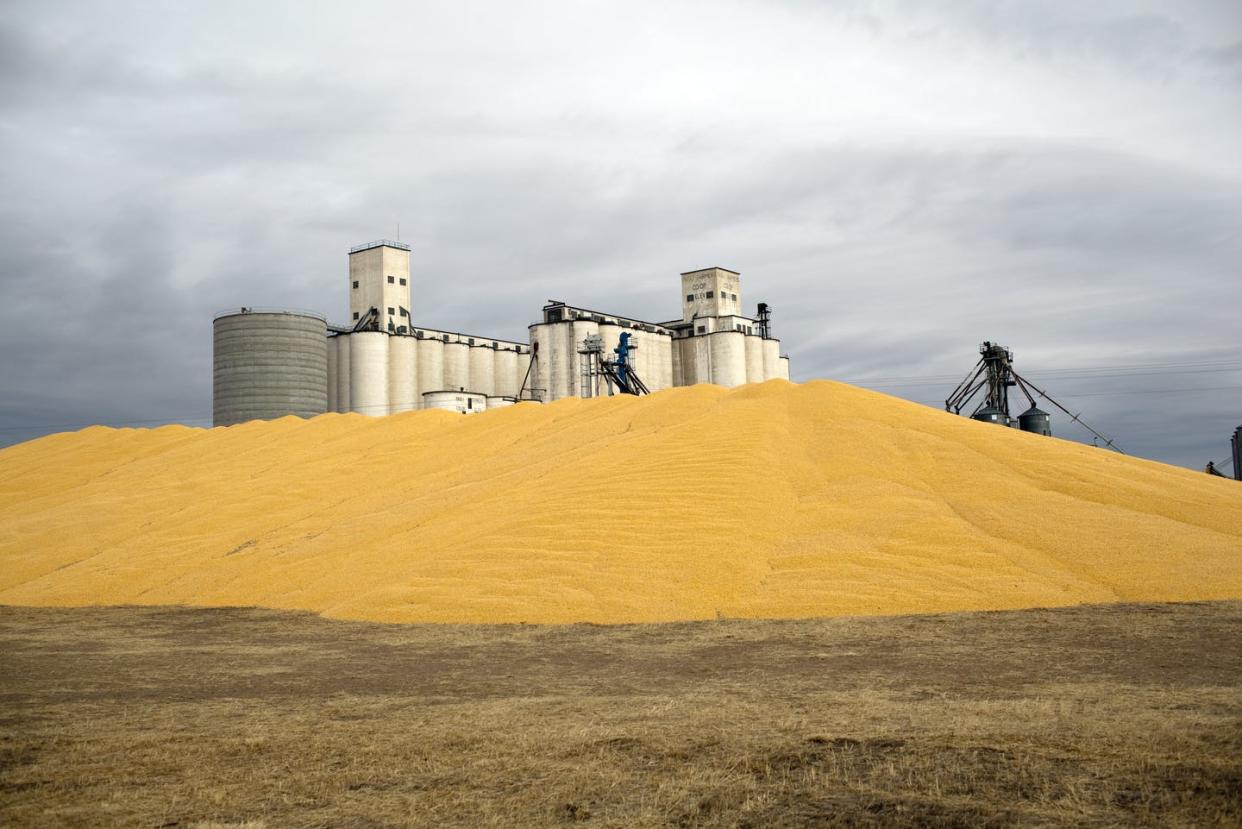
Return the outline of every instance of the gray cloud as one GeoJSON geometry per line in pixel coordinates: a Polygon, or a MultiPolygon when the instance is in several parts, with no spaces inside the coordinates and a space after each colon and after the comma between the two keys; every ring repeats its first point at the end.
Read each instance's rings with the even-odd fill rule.
{"type": "Polygon", "coordinates": [[[677,272],[716,263],[743,271],[747,303],[770,301],[797,376],[851,379],[934,405],[973,362],[978,341],[996,338],[1015,349],[1020,366],[1133,453],[1192,466],[1226,454],[1228,432],[1242,420],[1242,350],[1236,333],[1242,251],[1241,17],[1232,3],[939,4],[737,3],[480,3],[374,4],[308,11],[302,4],[117,6],[19,3],[0,27],[0,172],[7,197],[0,206],[0,444],[85,422],[209,421],[211,313],[240,304],[311,308],[342,317],[347,247],[401,230],[414,247],[415,315],[428,324],[519,339],[547,297],[658,320],[677,313],[677,272]],[[1151,365],[1075,376],[1067,368],[1151,365]]]}

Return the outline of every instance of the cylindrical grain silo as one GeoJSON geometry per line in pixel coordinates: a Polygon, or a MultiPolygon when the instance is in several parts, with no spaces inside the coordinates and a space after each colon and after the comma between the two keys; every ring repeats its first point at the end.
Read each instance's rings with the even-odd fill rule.
{"type": "Polygon", "coordinates": [[[744,334],[736,330],[732,331],[718,331],[706,336],[710,339],[711,363],[711,382],[724,387],[733,387],[744,384],[746,380],[746,368],[744,334]]]}
{"type": "Polygon", "coordinates": [[[388,369],[388,400],[390,413],[394,413],[413,410],[417,405],[416,393],[415,348],[416,341],[413,337],[397,335],[389,338],[388,369]]]}
{"type": "Polygon", "coordinates": [[[552,351],[551,342],[556,325],[549,323],[537,323],[529,326],[531,364],[526,385],[526,396],[545,402],[550,402],[551,363],[552,351]]]}
{"type": "Polygon", "coordinates": [[[712,383],[712,355],[710,345],[711,341],[707,335],[696,335],[692,340],[694,350],[696,383],[712,383]]]}
{"type": "MultiPolygon", "coordinates": [[[[612,360],[617,359],[617,348],[621,343],[621,326],[613,322],[599,322],[600,341],[604,350],[601,355],[601,359],[612,360]]],[[[599,378],[599,389],[600,395],[607,395],[608,391],[607,386],[607,379],[599,378]]]]}
{"type": "Polygon", "coordinates": [[[1050,415],[1033,405],[1018,416],[1019,429],[1026,432],[1030,432],[1046,436],[1051,436],[1050,421],[1050,415]]]}
{"type": "Polygon", "coordinates": [[[327,339],[327,412],[339,412],[338,403],[338,342],[339,337],[334,336],[327,339]]]}
{"type": "Polygon", "coordinates": [[[670,388],[674,386],[673,367],[673,350],[674,344],[671,334],[665,334],[658,338],[660,361],[660,389],[670,388]]]}
{"type": "Polygon", "coordinates": [[[350,397],[351,411],[374,417],[386,416],[389,412],[388,386],[389,348],[389,334],[370,330],[369,332],[356,332],[350,335],[350,397]]]}
{"type": "Polygon", "coordinates": [[[411,346],[410,344],[412,365],[411,366],[411,383],[412,389],[411,408],[416,409],[421,408],[422,400],[422,389],[419,384],[418,345],[419,339],[410,334],[411,346]]]}
{"type": "Polygon", "coordinates": [[[634,332],[636,341],[638,345],[637,357],[635,364],[639,377],[649,389],[656,381],[656,369],[655,350],[653,342],[654,336],[641,328],[634,332]]]}
{"type": "Polygon", "coordinates": [[[416,385],[419,393],[418,405],[422,405],[424,401],[424,396],[426,392],[445,389],[443,364],[444,350],[444,343],[439,339],[424,338],[416,340],[416,363],[417,381],[416,385]]]}
{"type": "Polygon", "coordinates": [[[615,323],[607,322],[598,324],[598,332],[602,342],[603,353],[604,359],[615,359],[615,350],[619,344],[619,338],[622,329],[615,323]]]}
{"type": "Polygon", "coordinates": [[[213,329],[213,423],[219,427],[256,419],[271,419],[291,415],[309,417],[327,412],[327,328],[323,317],[304,313],[243,311],[215,317],[213,329]]]}
{"type": "Polygon", "coordinates": [[[583,346],[584,341],[588,336],[599,335],[599,324],[592,320],[577,320],[565,326],[569,330],[568,339],[564,342],[565,352],[565,361],[562,376],[559,380],[563,391],[559,396],[581,396],[581,369],[583,364],[581,356],[577,353],[583,346]]]}
{"type": "Polygon", "coordinates": [[[779,349],[780,345],[779,340],[771,339],[763,339],[763,365],[764,379],[778,379],[781,375],[780,358],[779,349]]]}
{"type": "Polygon", "coordinates": [[[763,339],[756,335],[745,335],[746,383],[759,383],[765,380],[763,353],[763,339]]]}
{"type": "Polygon", "coordinates": [[[531,390],[535,380],[532,362],[532,352],[527,349],[520,349],[517,354],[516,375],[518,379],[516,385],[518,392],[519,399],[534,399],[531,390]]]}
{"type": "Polygon", "coordinates": [[[451,341],[444,344],[444,385],[442,390],[452,390],[456,391],[469,388],[469,354],[470,346],[463,342],[451,341]]]}
{"type": "Polygon", "coordinates": [[[972,419],[979,421],[1001,425],[1006,427],[1010,427],[1010,419],[1007,414],[999,409],[989,405],[972,414],[972,419]]]}
{"type": "Polygon", "coordinates": [[[778,362],[778,379],[790,380],[790,361],[788,356],[780,356],[778,362]]]}
{"type": "Polygon", "coordinates": [[[489,346],[477,345],[468,347],[468,390],[487,396],[493,395],[495,387],[495,375],[494,356],[496,352],[489,346]]]}
{"type": "Polygon", "coordinates": [[[336,336],[337,360],[337,411],[343,413],[352,411],[350,404],[350,387],[351,361],[350,357],[352,348],[351,335],[346,334],[336,336]]]}
{"type": "Polygon", "coordinates": [[[497,348],[492,352],[494,384],[494,396],[503,397],[517,397],[518,387],[522,378],[517,375],[518,359],[518,354],[515,346],[497,348]]]}
{"type": "Polygon", "coordinates": [[[702,382],[699,375],[698,354],[698,347],[702,338],[691,336],[679,342],[681,367],[683,381],[682,385],[689,386],[702,382]]]}
{"type": "Polygon", "coordinates": [[[671,369],[670,386],[680,386],[687,385],[684,380],[684,375],[681,362],[682,346],[682,340],[678,338],[672,338],[670,341],[670,361],[671,369]]]}

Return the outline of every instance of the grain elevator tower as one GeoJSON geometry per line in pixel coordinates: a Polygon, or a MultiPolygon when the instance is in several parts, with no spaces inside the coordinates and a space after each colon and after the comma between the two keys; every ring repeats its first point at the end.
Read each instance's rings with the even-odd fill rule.
{"type": "Polygon", "coordinates": [[[351,325],[364,319],[372,307],[378,311],[378,330],[394,333],[404,333],[410,330],[412,315],[410,280],[410,247],[399,242],[381,240],[351,248],[349,254],[349,307],[351,325]]]}
{"type": "Polygon", "coordinates": [[[683,302],[683,322],[690,322],[696,318],[740,315],[741,305],[740,274],[720,267],[714,267],[681,274],[683,302]]]}

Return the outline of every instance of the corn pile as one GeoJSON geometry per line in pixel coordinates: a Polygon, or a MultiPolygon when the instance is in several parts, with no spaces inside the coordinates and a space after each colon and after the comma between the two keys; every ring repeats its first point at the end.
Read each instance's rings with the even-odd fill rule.
{"type": "Polygon", "coordinates": [[[797,617],[1017,608],[1099,602],[1242,598],[1242,486],[1233,481],[978,422],[842,384],[771,382],[728,390],[711,386],[671,389],[644,398],[620,397],[515,406],[466,417],[442,411],[419,411],[379,419],[337,414],[209,429],[170,426],[147,430],[94,427],[0,449],[0,603],[19,605],[165,604],[303,609],[333,617],[391,622],[617,623],[733,617],[797,617]]]}

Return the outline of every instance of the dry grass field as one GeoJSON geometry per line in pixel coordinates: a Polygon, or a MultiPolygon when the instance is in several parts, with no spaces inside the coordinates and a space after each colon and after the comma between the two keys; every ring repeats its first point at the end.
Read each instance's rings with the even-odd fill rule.
{"type": "Polygon", "coordinates": [[[1242,824],[1242,602],[1220,602],[809,621],[733,621],[633,626],[386,626],[251,609],[0,609],[0,824],[7,826],[287,827],[340,826],[891,826],[1114,825],[1201,826],[1242,824]]]}

